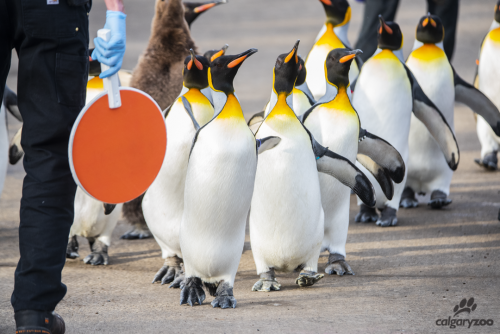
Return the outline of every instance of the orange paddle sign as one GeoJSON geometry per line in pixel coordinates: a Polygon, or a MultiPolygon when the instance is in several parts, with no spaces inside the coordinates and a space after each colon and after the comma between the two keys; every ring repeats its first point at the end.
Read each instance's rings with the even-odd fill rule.
{"type": "MultiPolygon", "coordinates": [[[[73,177],[78,185],[89,195],[102,202],[113,204],[126,202],[138,197],[145,192],[155,179],[159,172],[166,154],[167,137],[165,120],[159,106],[148,94],[133,88],[119,87],[117,73],[108,78],[104,79],[105,90],[97,96],[83,108],[73,126],[70,138],[69,149],[69,161],[73,177]]],[[[109,30],[101,29],[97,35],[106,40],[109,35],[109,30]]],[[[107,68],[105,64],[101,64],[103,73],[107,68]]]]}

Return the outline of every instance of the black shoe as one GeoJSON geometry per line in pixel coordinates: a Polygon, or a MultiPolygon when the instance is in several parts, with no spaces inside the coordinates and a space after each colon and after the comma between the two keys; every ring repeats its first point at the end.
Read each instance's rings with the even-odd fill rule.
{"type": "Polygon", "coordinates": [[[47,312],[31,310],[23,310],[15,313],[16,333],[31,334],[31,333],[46,334],[65,334],[65,323],[61,316],[54,312],[47,312]]]}

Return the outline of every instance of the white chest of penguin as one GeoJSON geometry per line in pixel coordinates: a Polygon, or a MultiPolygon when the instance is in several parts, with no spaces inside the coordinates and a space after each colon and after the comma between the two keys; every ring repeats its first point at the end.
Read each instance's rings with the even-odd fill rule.
{"type": "Polygon", "coordinates": [[[0,100],[0,195],[1,195],[6,177],[8,162],[7,158],[8,158],[9,141],[8,138],[6,116],[6,111],[5,107],[0,100]]]}
{"type": "Polygon", "coordinates": [[[481,50],[481,55],[479,61],[478,75],[479,77],[479,89],[498,107],[500,107],[500,82],[499,78],[500,70],[500,64],[499,60],[500,56],[500,27],[491,30],[486,37],[481,50]]]}
{"type": "Polygon", "coordinates": [[[324,216],[322,207],[317,168],[309,136],[301,124],[295,117],[292,110],[278,102],[275,108],[267,118],[256,134],[257,138],[263,138],[269,136],[277,136],[281,138],[280,144],[273,149],[259,155],[254,195],[252,199],[252,208],[250,212],[250,237],[258,272],[266,271],[269,265],[280,271],[290,271],[309,260],[314,252],[320,245],[323,237],[324,224],[324,216]],[[275,203],[272,207],[269,203],[275,203]]]}
{"type": "Polygon", "coordinates": [[[362,122],[370,132],[390,142],[401,154],[406,161],[408,154],[408,136],[402,135],[409,132],[413,101],[410,81],[403,65],[393,52],[389,50],[383,50],[366,62],[361,71],[353,96],[353,106],[357,111],[362,122]]]}

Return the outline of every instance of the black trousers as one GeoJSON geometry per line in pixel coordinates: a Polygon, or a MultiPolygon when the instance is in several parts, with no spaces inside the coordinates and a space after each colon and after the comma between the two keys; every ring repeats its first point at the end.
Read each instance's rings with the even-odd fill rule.
{"type": "Polygon", "coordinates": [[[74,200],[76,186],[71,175],[68,159],[68,144],[71,128],[79,112],[84,105],[88,67],[88,46],[89,42],[88,15],[91,5],[68,0],[49,1],[58,4],[48,4],[48,0],[0,0],[0,97],[3,92],[10,65],[12,48],[16,49],[19,58],[18,81],[18,105],[24,121],[22,143],[25,154],[23,163],[26,173],[23,184],[20,214],[19,239],[20,259],[15,272],[15,285],[11,300],[14,311],[29,310],[52,311],[65,295],[66,287],[61,281],[61,274],[65,261],[65,253],[69,232],[74,216],[74,200]]]}
{"type": "MultiPolygon", "coordinates": [[[[365,61],[373,55],[377,48],[377,31],[379,24],[378,15],[381,14],[386,21],[394,21],[400,0],[366,0],[366,2],[363,19],[363,24],[355,48],[363,51],[361,58],[365,61]]],[[[444,49],[447,56],[451,61],[454,51],[459,5],[459,0],[427,0],[428,6],[428,10],[431,14],[439,16],[445,29],[444,49]]],[[[418,24],[415,21],[415,26],[418,24]]]]}

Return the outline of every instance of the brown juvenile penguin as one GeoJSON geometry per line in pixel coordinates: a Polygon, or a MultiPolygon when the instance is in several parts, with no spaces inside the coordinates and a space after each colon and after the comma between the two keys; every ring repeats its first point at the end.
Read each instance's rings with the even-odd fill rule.
{"type": "MultiPolygon", "coordinates": [[[[183,4],[181,0],[156,0],[155,13],[152,23],[151,34],[147,48],[140,57],[137,65],[132,74],[130,86],[141,90],[151,95],[163,110],[172,104],[182,91],[184,59],[190,54],[189,49],[197,50],[195,44],[191,36],[185,10],[194,10],[198,5],[203,6],[196,14],[189,17],[190,23],[201,13],[214,6],[205,6],[213,2],[198,3],[194,6],[183,4]]],[[[123,214],[125,218],[134,228],[123,235],[121,239],[137,239],[150,238],[151,234],[146,224],[142,210],[143,195],[123,205],[123,214]]],[[[225,3],[225,1],[212,1],[216,4],[225,3]]]]}

